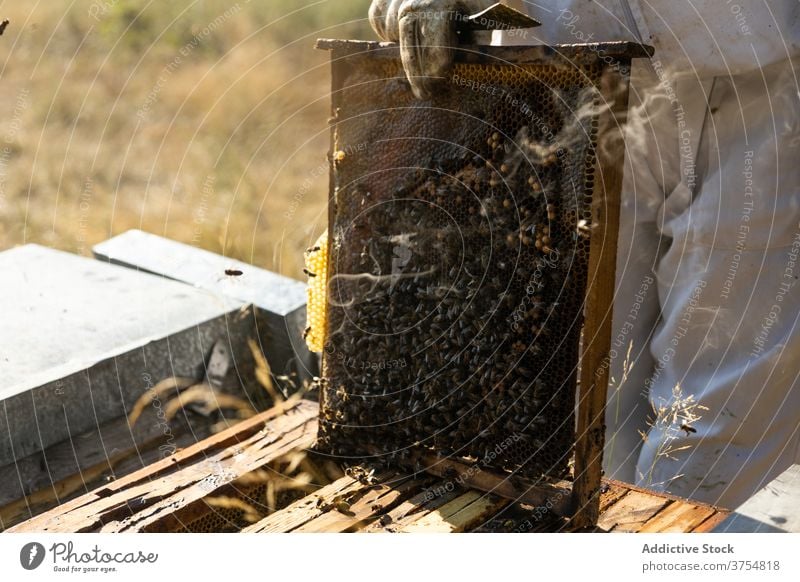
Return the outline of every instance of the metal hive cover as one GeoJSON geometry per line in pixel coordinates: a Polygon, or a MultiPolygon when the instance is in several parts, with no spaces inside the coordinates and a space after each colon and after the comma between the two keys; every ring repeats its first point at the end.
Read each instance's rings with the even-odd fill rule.
{"type": "MultiPolygon", "coordinates": [[[[534,477],[564,477],[575,441],[574,411],[583,305],[586,286],[599,113],[608,97],[597,87],[609,62],[587,48],[463,49],[451,74],[430,102],[413,98],[393,44],[323,42],[333,50],[334,108],[327,335],[323,365],[319,448],[336,456],[398,459],[420,446],[444,455],[476,458],[490,466],[534,477]]],[[[632,46],[616,46],[619,75],[626,76],[632,46]]]]}

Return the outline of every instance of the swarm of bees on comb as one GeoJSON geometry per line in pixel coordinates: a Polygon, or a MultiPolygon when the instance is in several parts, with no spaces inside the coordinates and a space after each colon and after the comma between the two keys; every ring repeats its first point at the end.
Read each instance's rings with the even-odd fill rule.
{"type": "Polygon", "coordinates": [[[399,64],[365,57],[350,65],[354,84],[341,92],[335,136],[339,147],[332,156],[336,188],[325,261],[313,254],[306,256],[312,292],[326,307],[309,307],[309,347],[324,352],[318,449],[336,457],[400,463],[418,449],[481,461],[486,465],[534,478],[566,476],[575,438],[574,411],[578,356],[588,258],[596,128],[590,116],[576,119],[575,112],[592,105],[596,95],[592,83],[600,68],[570,73],[566,68],[457,65],[456,75],[490,81],[516,92],[515,100],[501,100],[481,93],[452,89],[434,98],[435,116],[396,88],[395,79],[402,74],[399,64]],[[554,93],[554,82],[565,88],[554,93]]]}

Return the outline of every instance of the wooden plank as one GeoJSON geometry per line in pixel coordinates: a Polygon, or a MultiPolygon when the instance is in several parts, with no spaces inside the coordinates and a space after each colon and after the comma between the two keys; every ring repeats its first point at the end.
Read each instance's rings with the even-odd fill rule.
{"type": "MultiPolygon", "coordinates": [[[[155,446],[148,446],[121,453],[95,466],[87,468],[29,496],[0,509],[0,524],[8,528],[32,518],[80,495],[84,494],[117,478],[135,472],[164,457],[163,451],[155,446]]],[[[175,437],[170,443],[180,449],[196,442],[197,436],[189,433],[185,433],[175,437]]],[[[203,435],[202,431],[197,434],[203,435]]]]}
{"type": "Polygon", "coordinates": [[[614,484],[608,483],[603,486],[607,489],[601,491],[600,504],[600,510],[601,514],[605,512],[627,494],[630,490],[619,484],[614,484]]]}
{"type": "MultiPolygon", "coordinates": [[[[426,513],[425,515],[414,521],[414,523],[423,522],[423,527],[428,524],[432,527],[436,524],[441,522],[448,517],[463,509],[473,502],[477,501],[481,498],[481,494],[476,491],[468,491],[455,497],[451,500],[441,505],[440,507],[426,513]]],[[[409,531],[413,524],[409,524],[398,531],[409,531]]]]}
{"type": "MultiPolygon", "coordinates": [[[[285,402],[253,417],[243,421],[220,433],[177,452],[176,454],[152,464],[141,470],[128,475],[92,492],[93,499],[110,495],[117,491],[130,487],[136,483],[151,481],[159,477],[177,470],[182,466],[188,465],[226,447],[243,441],[257,432],[266,430],[267,423],[290,410],[297,408],[308,412],[318,409],[318,404],[292,397],[285,402]]],[[[59,506],[46,515],[37,516],[35,523],[30,523],[34,530],[44,520],[79,508],[91,500],[82,496],[59,506]]]]}
{"type": "MultiPolygon", "coordinates": [[[[542,511],[542,508],[532,508],[527,504],[517,504],[509,513],[509,521],[516,522],[511,529],[505,524],[500,526],[499,533],[513,531],[517,533],[554,533],[571,530],[569,520],[550,511],[542,511]]],[[[600,503],[601,515],[627,494],[629,490],[620,483],[612,482],[604,482],[601,492],[600,503]]],[[[482,526],[479,531],[493,532],[491,521],[486,526],[482,526]]],[[[500,514],[493,519],[502,518],[500,514]]]]}
{"type": "Polygon", "coordinates": [[[716,513],[712,508],[677,502],[671,502],[666,508],[656,514],[639,529],[639,533],[685,533],[690,532],[716,513]]]}
{"type": "MultiPolygon", "coordinates": [[[[653,56],[654,48],[636,42],[620,41],[599,43],[588,43],[548,46],[543,45],[521,46],[467,46],[455,53],[457,62],[470,62],[494,65],[500,62],[526,64],[541,62],[545,64],[552,65],[556,56],[560,55],[575,67],[575,63],[597,63],[601,54],[604,59],[617,59],[644,58],[653,56]]],[[[347,40],[337,39],[317,39],[316,49],[335,51],[334,58],[340,58],[353,54],[371,51],[377,56],[385,58],[400,59],[398,44],[387,42],[347,40]]]]}
{"type": "Polygon", "coordinates": [[[274,408],[176,454],[15,527],[11,531],[60,532],[96,531],[108,522],[110,530],[140,529],[151,525],[171,507],[173,511],[231,482],[295,447],[300,448],[309,446],[314,441],[318,404],[306,401],[296,401],[274,408]],[[125,519],[139,513],[145,521],[125,519]],[[185,489],[187,496],[179,499],[175,493],[185,489]],[[142,512],[153,506],[160,508],[154,513],[142,512]],[[162,502],[169,497],[173,506],[162,502]]]}
{"type": "Polygon", "coordinates": [[[358,529],[394,508],[399,503],[404,501],[428,481],[404,478],[392,473],[378,476],[378,485],[365,485],[350,477],[345,477],[244,529],[243,533],[322,532],[347,531],[358,529]]]}
{"type": "Polygon", "coordinates": [[[299,527],[292,533],[343,533],[359,525],[360,520],[336,510],[332,510],[323,514],[299,527]]]}
{"type": "Polygon", "coordinates": [[[213,458],[181,471],[165,479],[147,491],[128,492],[139,506],[145,506],[131,515],[119,518],[111,507],[112,521],[108,521],[104,514],[97,515],[105,522],[100,531],[104,533],[139,532],[169,532],[207,513],[207,505],[202,503],[202,499],[246,474],[295,450],[304,450],[312,446],[316,439],[316,427],[310,431],[307,424],[280,432],[276,437],[270,436],[251,444],[234,454],[229,454],[227,450],[213,458]]]}
{"type": "Polygon", "coordinates": [[[242,533],[287,533],[299,527],[324,513],[330,505],[335,504],[337,498],[344,498],[349,494],[360,490],[363,486],[360,482],[349,476],[345,476],[315,492],[293,503],[287,507],[242,530],[242,533]]]}
{"type": "Polygon", "coordinates": [[[691,505],[711,511],[711,516],[705,521],[693,528],[691,531],[699,533],[710,531],[730,514],[728,510],[689,500],[673,495],[665,493],[658,493],[633,485],[609,479],[603,482],[613,489],[621,489],[629,493],[635,493],[655,497],[683,505],[691,505]]]}
{"type": "Polygon", "coordinates": [[[348,507],[335,508],[294,530],[295,532],[314,533],[341,533],[360,529],[380,516],[405,498],[409,497],[421,487],[424,482],[408,480],[396,485],[382,485],[370,488],[354,503],[348,507]]]}
{"type": "Polygon", "coordinates": [[[477,465],[470,465],[456,460],[430,455],[421,457],[421,462],[427,472],[439,477],[448,478],[450,482],[461,486],[493,494],[515,502],[521,502],[543,507],[547,506],[555,513],[562,516],[569,515],[571,507],[571,493],[569,488],[563,485],[539,484],[534,484],[509,474],[498,474],[482,469],[477,465]]]}
{"type": "Polygon", "coordinates": [[[636,532],[650,519],[669,504],[674,502],[656,495],[631,491],[616,503],[598,519],[597,527],[607,531],[622,532],[636,532]]]}
{"type": "Polygon", "coordinates": [[[576,513],[571,523],[577,529],[591,528],[597,523],[600,512],[600,492],[602,476],[602,458],[605,435],[605,410],[610,367],[613,303],[616,280],[616,268],[624,152],[620,123],[628,109],[628,78],[612,67],[606,67],[600,81],[600,90],[608,108],[600,114],[594,191],[592,201],[593,212],[584,325],[577,420],[573,498],[576,513]]]}
{"type": "Polygon", "coordinates": [[[672,501],[679,501],[685,503],[694,504],[700,506],[710,507],[719,511],[726,511],[725,509],[709,505],[701,502],[689,500],[689,499],[663,492],[658,492],[631,484],[609,479],[603,479],[604,484],[614,486],[618,486],[623,488],[630,492],[636,492],[659,497],[672,501]]]}
{"type": "Polygon", "coordinates": [[[383,521],[371,524],[361,530],[367,533],[395,533],[455,499],[464,493],[464,490],[447,487],[447,482],[442,482],[431,486],[420,493],[405,501],[388,513],[383,521]]]}
{"type": "Polygon", "coordinates": [[[508,500],[495,496],[469,491],[443,506],[400,530],[409,533],[459,533],[481,524],[509,504],[508,500]]]}
{"type": "Polygon", "coordinates": [[[466,508],[449,517],[447,521],[451,529],[448,533],[453,533],[466,532],[478,527],[490,519],[499,512],[506,508],[511,502],[508,500],[492,495],[484,495],[477,501],[473,503],[466,508]]]}
{"type": "MultiPolygon", "coordinates": [[[[413,480],[405,484],[400,488],[391,490],[380,498],[372,508],[373,512],[373,517],[378,518],[380,525],[388,525],[392,522],[391,511],[402,503],[409,499],[413,499],[413,494],[430,482],[423,480],[413,480]]],[[[372,521],[364,520],[359,523],[358,531],[361,531],[372,521]]]]}
{"type": "Polygon", "coordinates": [[[718,531],[718,527],[730,516],[730,512],[723,510],[718,510],[715,514],[710,517],[704,522],[699,525],[692,530],[692,533],[706,533],[718,531]]]}

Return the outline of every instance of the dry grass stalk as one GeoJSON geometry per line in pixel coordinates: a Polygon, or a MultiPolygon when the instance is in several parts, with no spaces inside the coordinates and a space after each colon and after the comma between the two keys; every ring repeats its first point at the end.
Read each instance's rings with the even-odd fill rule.
{"type": "Polygon", "coordinates": [[[276,388],[270,366],[256,341],[251,339],[247,341],[254,359],[256,368],[255,372],[256,378],[259,383],[265,390],[272,401],[275,408],[279,409],[281,414],[291,409],[307,394],[311,386],[307,383],[303,385],[301,389],[287,397],[280,391],[276,388]]]}
{"type": "MultiPolygon", "coordinates": [[[[661,436],[653,462],[645,475],[639,475],[649,487],[663,487],[684,475],[678,474],[663,482],[653,482],[653,473],[659,460],[666,459],[674,461],[678,460],[677,453],[691,449],[691,445],[681,445],[675,444],[680,438],[684,427],[691,427],[702,418],[702,413],[709,409],[698,403],[693,395],[684,396],[682,387],[679,382],[673,389],[672,396],[669,400],[658,403],[652,402],[653,411],[655,418],[650,421],[651,430],[657,431],[661,436]]],[[[643,440],[648,441],[649,434],[641,433],[643,440]]]]}
{"type": "Polygon", "coordinates": [[[200,413],[208,415],[215,411],[222,410],[234,410],[238,412],[240,418],[250,418],[255,412],[249,402],[235,396],[217,392],[209,385],[201,382],[187,389],[166,404],[164,408],[167,421],[171,420],[184,408],[190,404],[201,404],[200,413]]]}
{"type": "Polygon", "coordinates": [[[185,378],[176,377],[163,380],[150,389],[138,399],[129,415],[128,420],[130,426],[132,429],[146,408],[154,402],[169,393],[176,390],[181,391],[197,383],[196,380],[185,378]]]}
{"type": "Polygon", "coordinates": [[[231,509],[241,511],[242,515],[242,519],[250,523],[256,523],[264,517],[254,506],[239,498],[219,496],[221,497],[206,497],[204,500],[207,505],[215,509],[231,509]]]}

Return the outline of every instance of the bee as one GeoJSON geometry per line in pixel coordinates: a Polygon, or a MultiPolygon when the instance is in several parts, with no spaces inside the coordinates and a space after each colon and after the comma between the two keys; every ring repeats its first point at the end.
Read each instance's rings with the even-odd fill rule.
{"type": "Polygon", "coordinates": [[[682,424],[680,428],[680,430],[686,431],[685,432],[687,437],[693,434],[697,433],[697,429],[694,428],[686,424],[682,424]]]}
{"type": "Polygon", "coordinates": [[[243,271],[236,269],[226,269],[224,272],[226,276],[233,277],[240,277],[244,275],[243,271]]]}
{"type": "Polygon", "coordinates": [[[356,514],[350,510],[351,506],[349,502],[341,500],[343,501],[338,501],[333,504],[333,508],[337,511],[347,516],[352,517],[356,514]]]}
{"type": "Polygon", "coordinates": [[[311,278],[315,278],[318,276],[314,273],[313,273],[307,269],[305,267],[303,270],[303,273],[307,276],[311,278]]]}

